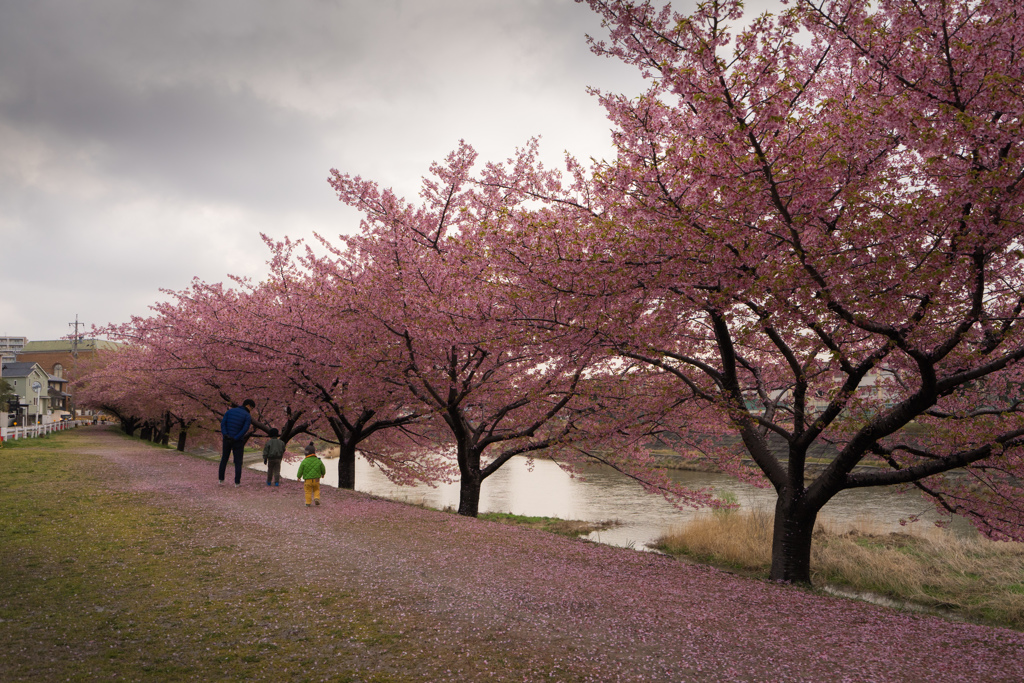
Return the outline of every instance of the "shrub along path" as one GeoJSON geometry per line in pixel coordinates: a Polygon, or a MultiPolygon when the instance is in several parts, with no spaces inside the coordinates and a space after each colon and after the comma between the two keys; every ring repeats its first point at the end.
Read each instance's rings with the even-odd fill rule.
{"type": "Polygon", "coordinates": [[[1024,633],[915,615],[757,581],[655,555],[582,542],[550,534],[375,499],[362,493],[325,489],[323,506],[306,509],[298,482],[267,489],[261,473],[245,471],[242,487],[218,486],[214,462],[158,448],[97,426],[0,449],[0,680],[126,679],[408,681],[707,681],[1020,681],[1024,633]]]}

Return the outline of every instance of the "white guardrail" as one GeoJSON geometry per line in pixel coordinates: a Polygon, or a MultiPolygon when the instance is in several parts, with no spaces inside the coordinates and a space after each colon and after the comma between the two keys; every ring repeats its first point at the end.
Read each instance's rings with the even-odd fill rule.
{"type": "Polygon", "coordinates": [[[68,420],[36,425],[32,425],[13,427],[0,427],[0,443],[9,440],[14,440],[26,438],[33,438],[54,432],[61,431],[82,425],[89,424],[92,420],[68,420]]]}

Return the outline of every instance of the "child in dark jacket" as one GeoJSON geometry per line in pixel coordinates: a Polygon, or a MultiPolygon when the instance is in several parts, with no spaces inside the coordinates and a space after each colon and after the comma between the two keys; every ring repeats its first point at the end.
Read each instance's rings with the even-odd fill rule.
{"type": "Polygon", "coordinates": [[[305,457],[300,464],[297,474],[297,478],[304,481],[305,503],[307,507],[311,507],[311,501],[320,506],[320,479],[327,473],[324,463],[317,457],[314,444],[311,442],[305,449],[305,457]]]}
{"type": "Polygon", "coordinates": [[[267,486],[271,486],[272,482],[274,486],[279,486],[280,482],[280,474],[281,464],[285,451],[286,446],[284,442],[278,438],[279,434],[278,430],[272,428],[269,432],[270,439],[265,445],[263,451],[263,459],[268,468],[267,471],[267,486]]]}

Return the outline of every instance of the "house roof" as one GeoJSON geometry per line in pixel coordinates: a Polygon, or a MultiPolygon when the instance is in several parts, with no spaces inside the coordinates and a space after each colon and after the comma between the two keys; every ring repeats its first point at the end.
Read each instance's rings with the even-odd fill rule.
{"type": "MultiPolygon", "coordinates": [[[[23,354],[45,352],[72,352],[72,340],[51,340],[49,341],[32,341],[27,343],[18,353],[23,354]]],[[[116,343],[104,340],[94,339],[82,339],[78,341],[78,351],[115,350],[120,346],[116,343]]]]}
{"type": "Polygon", "coordinates": [[[10,377],[27,377],[32,374],[34,368],[38,367],[38,364],[33,362],[8,362],[2,364],[2,372],[0,375],[5,378],[10,377]]]}

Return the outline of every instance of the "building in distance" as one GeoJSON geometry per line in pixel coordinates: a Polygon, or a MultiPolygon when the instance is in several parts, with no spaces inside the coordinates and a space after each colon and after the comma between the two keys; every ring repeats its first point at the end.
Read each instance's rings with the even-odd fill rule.
{"type": "MultiPolygon", "coordinates": [[[[74,387],[70,384],[76,377],[76,370],[83,361],[95,357],[100,351],[112,351],[118,349],[118,344],[109,341],[94,339],[80,339],[76,341],[67,340],[33,341],[26,343],[17,355],[17,362],[36,363],[47,373],[55,378],[66,382],[68,394],[64,396],[65,402],[64,409],[74,412],[74,387]]],[[[61,387],[61,394],[65,390],[61,387]]]]}
{"type": "Polygon", "coordinates": [[[17,408],[11,411],[14,415],[15,424],[21,426],[28,424],[41,424],[52,421],[52,413],[53,409],[51,389],[56,389],[58,397],[62,392],[59,388],[63,381],[51,377],[35,362],[5,362],[0,365],[0,372],[19,400],[17,408]]]}
{"type": "Polygon", "coordinates": [[[27,337],[0,336],[0,362],[5,363],[11,363],[16,362],[16,354],[20,352],[28,342],[27,337]]]}

